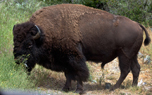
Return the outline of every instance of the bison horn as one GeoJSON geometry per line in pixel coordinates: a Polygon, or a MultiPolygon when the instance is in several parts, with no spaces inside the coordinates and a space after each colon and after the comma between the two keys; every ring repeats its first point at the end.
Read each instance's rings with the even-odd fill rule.
{"type": "Polygon", "coordinates": [[[32,39],[36,39],[40,38],[41,31],[40,30],[36,24],[35,27],[36,27],[38,31],[36,35],[32,37],[34,38],[32,39]]]}

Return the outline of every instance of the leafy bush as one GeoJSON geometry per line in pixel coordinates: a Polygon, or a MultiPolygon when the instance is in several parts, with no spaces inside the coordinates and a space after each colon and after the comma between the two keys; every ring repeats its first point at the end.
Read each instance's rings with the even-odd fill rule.
{"type": "Polygon", "coordinates": [[[143,24],[146,25],[150,24],[148,25],[152,26],[151,20],[152,18],[152,12],[150,11],[152,7],[150,6],[152,6],[152,2],[149,0],[110,0],[108,3],[108,4],[110,8],[110,12],[116,14],[120,15],[125,16],[133,20],[143,24]]]}
{"type": "Polygon", "coordinates": [[[150,0],[38,0],[40,1],[44,1],[45,3],[50,5],[55,4],[68,3],[81,4],[92,7],[97,8],[108,11],[111,13],[119,15],[125,16],[133,20],[143,24],[146,25],[150,24],[148,25],[152,26],[152,1],[150,0]]]}
{"type": "Polygon", "coordinates": [[[83,1],[82,4],[88,6],[100,9],[104,10],[109,11],[109,6],[108,8],[107,0],[81,0],[83,1]]]}

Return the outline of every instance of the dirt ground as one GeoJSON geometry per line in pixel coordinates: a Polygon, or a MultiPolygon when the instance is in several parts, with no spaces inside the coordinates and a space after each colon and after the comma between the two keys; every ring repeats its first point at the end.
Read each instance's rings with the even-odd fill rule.
{"type": "MultiPolygon", "coordinates": [[[[136,87],[132,87],[131,85],[133,80],[132,73],[130,72],[122,84],[120,88],[110,92],[109,89],[109,88],[115,84],[119,77],[120,73],[120,71],[118,65],[118,60],[116,57],[116,59],[109,63],[105,65],[104,70],[101,69],[101,63],[96,64],[96,63],[91,62],[87,62],[89,65],[91,77],[90,76],[90,81],[86,82],[84,82],[84,89],[86,93],[85,95],[152,95],[152,68],[151,63],[147,64],[143,64],[143,58],[137,60],[139,61],[141,68],[141,70],[139,78],[139,85],[141,86],[136,87]],[[106,85],[109,84],[109,86],[106,85]]],[[[76,88],[76,82],[72,82],[72,87],[71,91],[67,93],[62,91],[62,87],[63,87],[65,82],[65,78],[63,73],[58,73],[50,71],[49,70],[50,74],[46,76],[47,78],[42,79],[40,83],[38,83],[39,87],[38,86],[38,90],[43,92],[48,95],[79,95],[75,93],[74,92],[76,88]]]]}

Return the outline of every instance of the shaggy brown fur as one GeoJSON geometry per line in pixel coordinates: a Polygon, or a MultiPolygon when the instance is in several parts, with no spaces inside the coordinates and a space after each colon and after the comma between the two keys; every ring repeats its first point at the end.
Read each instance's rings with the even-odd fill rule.
{"type": "Polygon", "coordinates": [[[140,67],[137,60],[137,54],[141,46],[143,39],[143,35],[142,28],[146,34],[145,45],[149,45],[150,41],[149,35],[143,26],[125,17],[121,16],[117,16],[104,11],[88,7],[82,5],[68,4],[62,4],[60,5],[56,5],[43,8],[35,12],[32,16],[29,21],[21,24],[16,25],[13,30],[14,38],[14,55],[16,59],[20,58],[21,61],[26,57],[21,55],[29,55],[28,60],[24,63],[28,66],[27,68],[29,72],[33,69],[36,63],[54,71],[65,72],[66,82],[63,90],[68,91],[71,85],[71,80],[76,80],[78,83],[76,92],[83,93],[83,85],[82,81],[86,81],[89,76],[89,72],[85,62],[86,61],[102,62],[102,69],[105,64],[111,61],[118,56],[119,60],[119,64],[121,72],[120,78],[117,82],[110,90],[113,90],[119,87],[123,81],[131,70],[133,74],[133,85],[137,85],[139,73],[140,71],[140,67]],[[38,33],[38,29],[34,26],[37,25],[41,31],[39,39],[34,39],[34,36],[38,33]]]}

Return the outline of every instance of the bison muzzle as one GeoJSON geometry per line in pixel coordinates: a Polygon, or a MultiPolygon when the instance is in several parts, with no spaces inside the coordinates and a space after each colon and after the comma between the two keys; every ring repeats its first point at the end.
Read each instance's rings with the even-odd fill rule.
{"type": "Polygon", "coordinates": [[[131,70],[133,77],[133,85],[137,85],[140,70],[140,66],[137,60],[137,55],[143,41],[143,30],[145,31],[146,37],[144,43],[146,45],[150,44],[150,39],[148,34],[145,28],[140,24],[125,17],[111,14],[105,11],[88,7],[82,5],[70,4],[62,4],[60,5],[56,5],[43,8],[35,12],[27,22],[15,25],[13,29],[14,41],[14,57],[17,61],[18,64],[22,62],[26,65],[27,71],[29,72],[35,67],[36,63],[48,69],[59,72],[64,72],[66,78],[66,82],[63,88],[64,91],[68,91],[71,85],[71,81],[73,80],[77,81],[77,87],[76,92],[83,93],[83,81],[87,81],[89,76],[89,72],[85,62],[88,61],[98,62],[102,62],[101,68],[103,68],[105,64],[109,62],[118,57],[119,61],[119,65],[121,73],[119,78],[117,82],[111,89],[112,90],[119,88],[121,84],[131,70]],[[24,61],[22,60],[27,59],[24,61]]]}

